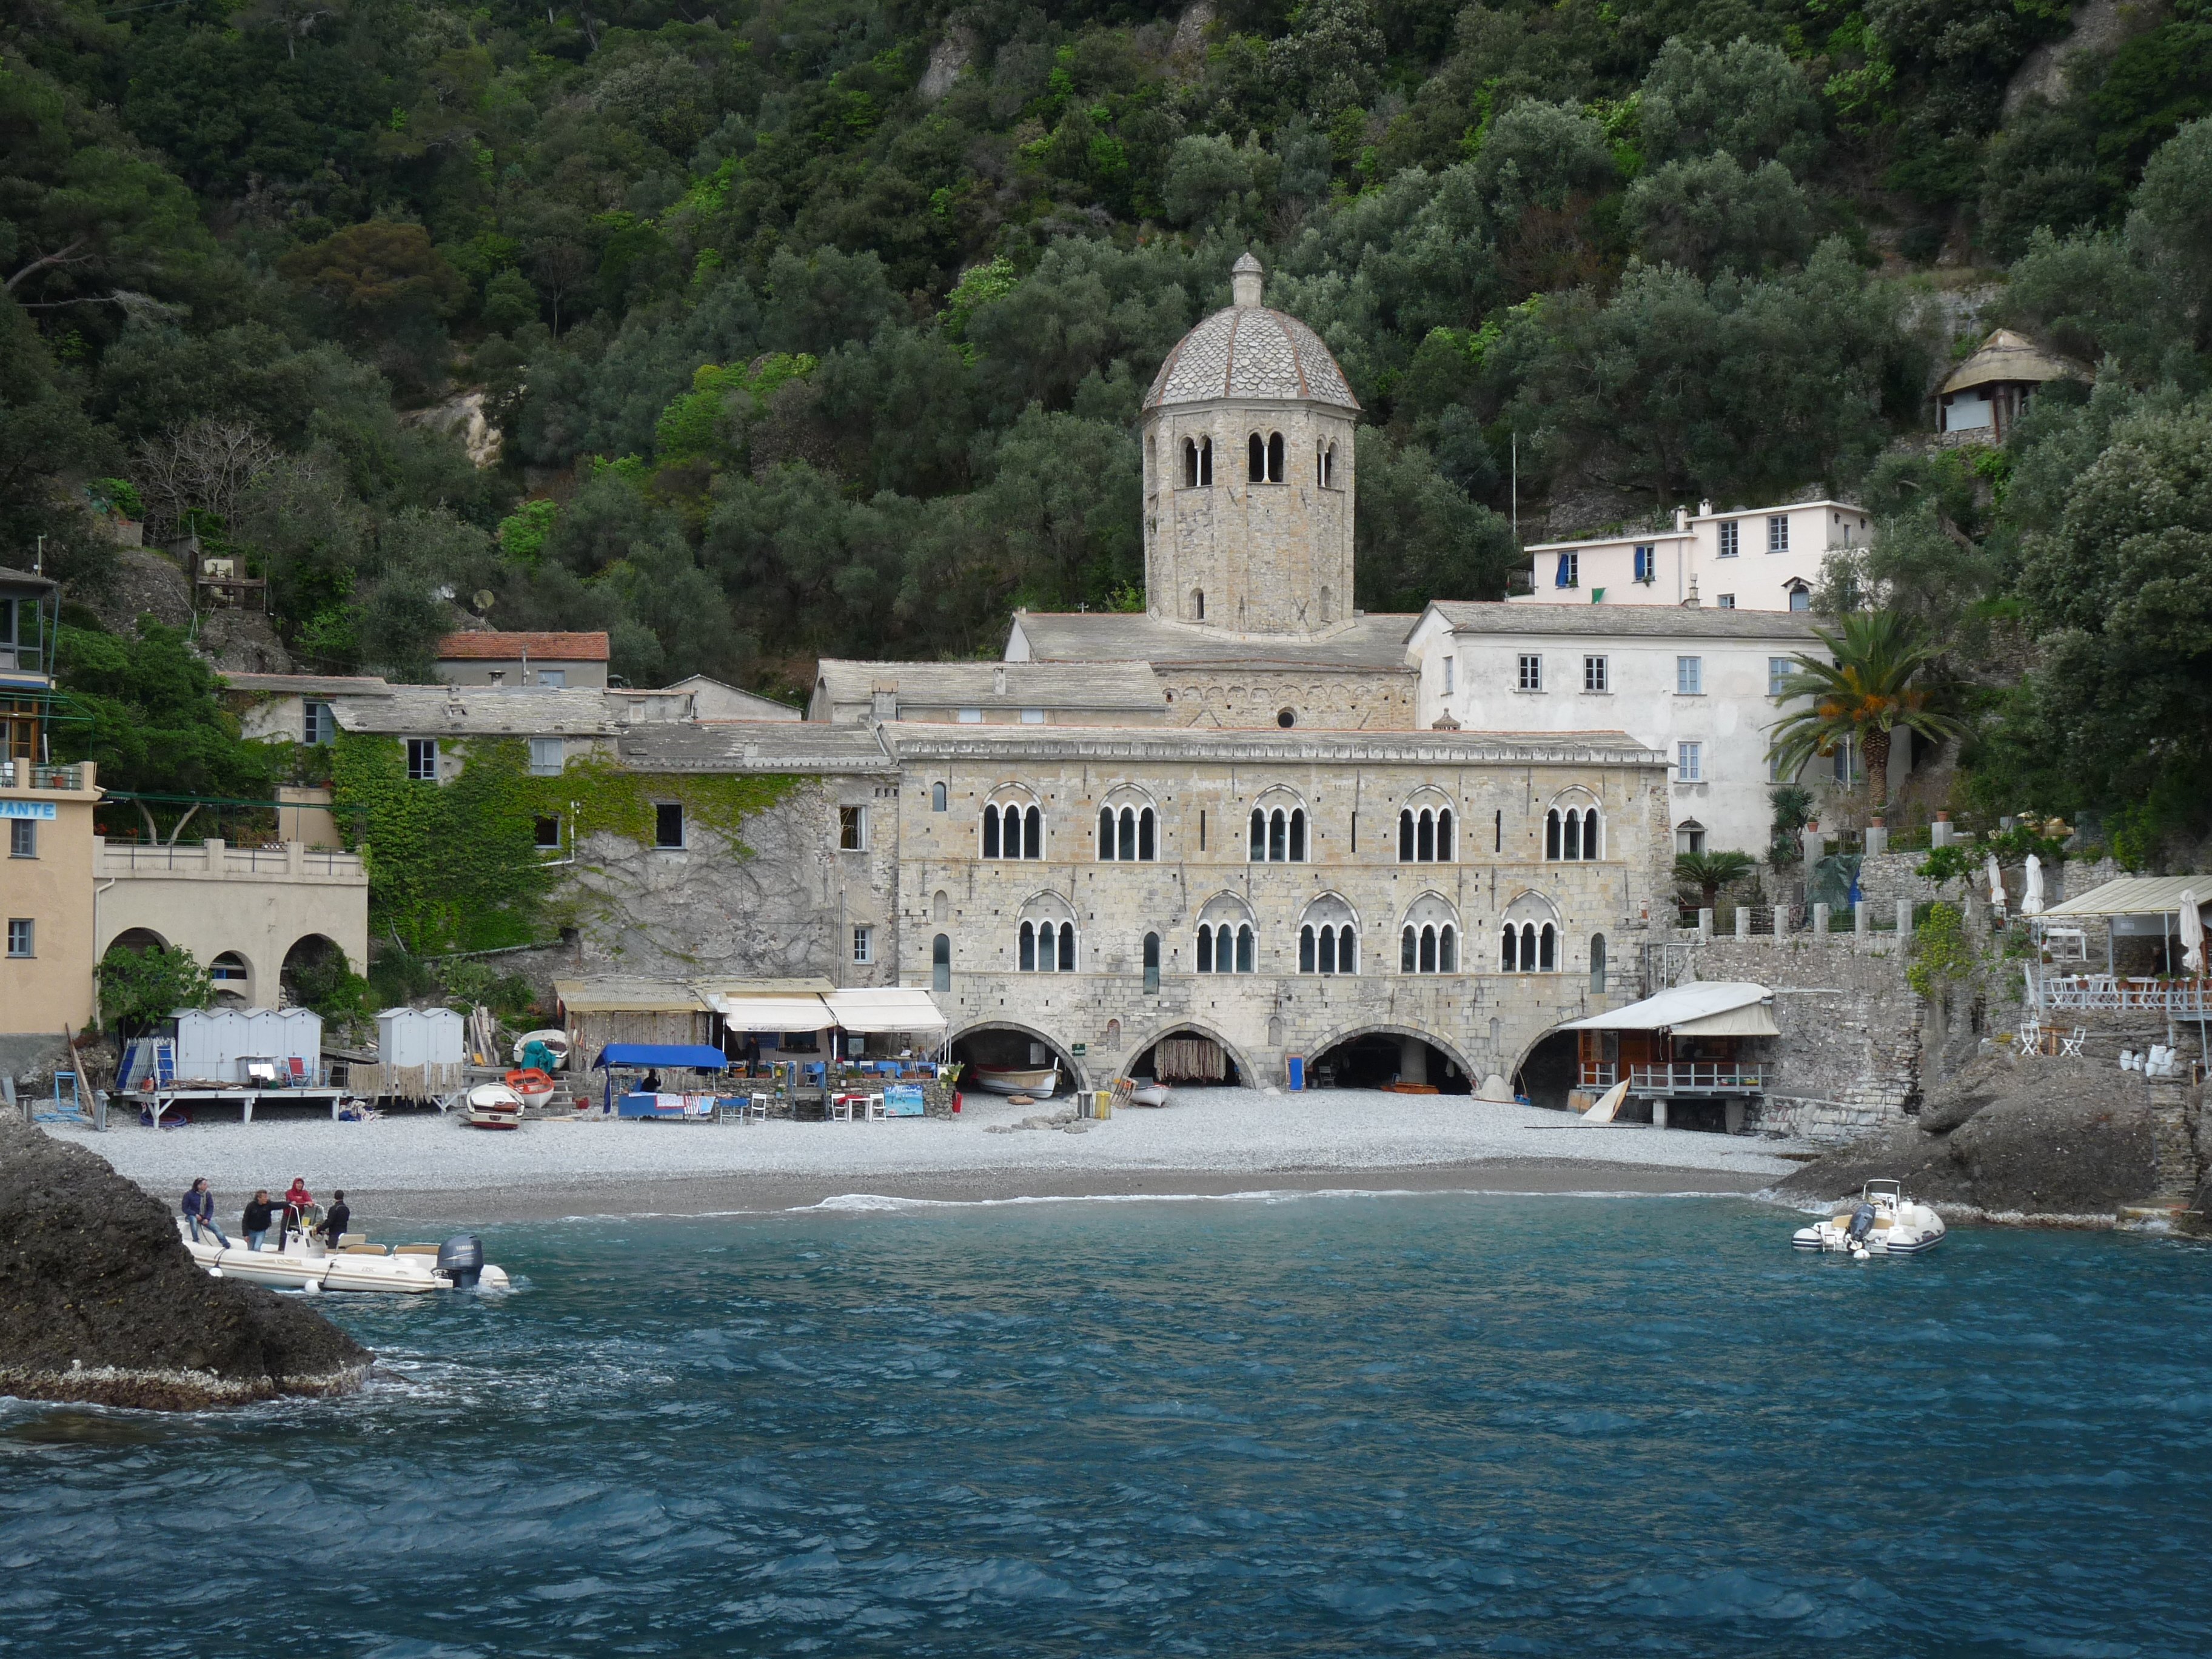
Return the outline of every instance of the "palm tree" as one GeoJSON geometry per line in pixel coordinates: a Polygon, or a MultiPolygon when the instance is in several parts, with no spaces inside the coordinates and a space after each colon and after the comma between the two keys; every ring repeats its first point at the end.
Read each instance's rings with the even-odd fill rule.
{"type": "Polygon", "coordinates": [[[1935,742],[1958,736],[1963,729],[1957,720],[1931,707],[1932,691],[1920,681],[1941,652],[1908,617],[1893,611],[1851,612],[1843,619],[1840,633],[1814,630],[1832,661],[1802,653],[1794,658],[1794,669],[1778,690],[1778,697],[1811,700],[1778,722],[1771,733],[1769,752],[1781,777],[1791,777],[1811,757],[1832,755],[1841,743],[1856,743],[1878,799],[1885,798],[1893,732],[1901,727],[1935,742]]]}
{"type": "Polygon", "coordinates": [[[1696,889],[1701,896],[1702,908],[1716,908],[1720,890],[1749,875],[1756,866],[1753,855],[1739,851],[1719,851],[1706,853],[1680,853],[1674,860],[1674,877],[1680,889],[1696,889]]]}

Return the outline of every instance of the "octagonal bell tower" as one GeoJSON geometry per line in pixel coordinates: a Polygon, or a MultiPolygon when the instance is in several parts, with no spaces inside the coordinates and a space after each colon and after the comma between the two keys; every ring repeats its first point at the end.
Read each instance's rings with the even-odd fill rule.
{"type": "Polygon", "coordinates": [[[1263,268],[1248,252],[1232,267],[1233,306],[1204,319],[1169,353],[1145,401],[1139,428],[1143,448],[1148,614],[1163,620],[1249,635],[1319,636],[1350,619],[1353,584],[1354,436],[1359,406],[1331,352],[1304,322],[1262,306],[1263,268]]]}

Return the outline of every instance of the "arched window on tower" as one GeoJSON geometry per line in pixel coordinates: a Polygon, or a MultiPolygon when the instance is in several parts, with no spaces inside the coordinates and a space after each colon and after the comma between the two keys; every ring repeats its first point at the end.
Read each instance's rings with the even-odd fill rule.
{"type": "Polygon", "coordinates": [[[1267,453],[1267,483],[1281,483],[1286,481],[1286,447],[1284,435],[1279,431],[1271,434],[1268,439],[1267,453]]]}
{"type": "Polygon", "coordinates": [[[932,946],[932,962],[933,989],[941,993],[950,991],[951,950],[949,936],[939,933],[933,937],[932,946]]]}
{"type": "Polygon", "coordinates": [[[1267,456],[1265,441],[1258,433],[1252,433],[1248,441],[1248,482],[1255,483],[1267,482],[1267,456]]]}
{"type": "Polygon", "coordinates": [[[1146,933],[1143,941],[1143,982],[1145,994],[1158,995],[1160,990],[1161,951],[1160,936],[1156,933],[1146,933]]]}
{"type": "Polygon", "coordinates": [[[1335,455],[1335,445],[1331,441],[1322,448],[1320,465],[1320,483],[1322,489],[1336,489],[1334,475],[1335,455]]]}
{"type": "Polygon", "coordinates": [[[1210,437],[1203,437],[1199,441],[1198,457],[1198,483],[1200,487],[1211,487],[1212,483],[1212,453],[1210,437]]]}
{"type": "Polygon", "coordinates": [[[1183,483],[1185,488],[1196,488],[1199,483],[1199,452],[1194,441],[1186,437],[1182,444],[1183,483]]]}

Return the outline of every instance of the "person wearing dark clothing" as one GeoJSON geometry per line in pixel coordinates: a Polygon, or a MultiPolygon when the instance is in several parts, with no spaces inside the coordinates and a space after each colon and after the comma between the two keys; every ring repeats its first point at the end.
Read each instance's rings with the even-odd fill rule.
{"type": "Polygon", "coordinates": [[[249,1250],[258,1252],[263,1247],[263,1242],[275,1218],[276,1206],[271,1204],[267,1189],[258,1189],[252,1201],[246,1207],[241,1217],[241,1227],[249,1250]]]}
{"type": "Polygon", "coordinates": [[[647,1094],[656,1094],[661,1090],[662,1079],[657,1070],[648,1071],[641,1081],[640,1091],[647,1094]]]}
{"type": "Polygon", "coordinates": [[[215,1221],[213,1198],[205,1177],[197,1178],[183,1199],[183,1212],[188,1221],[193,1242],[202,1242],[202,1229],[212,1233],[223,1249],[231,1249],[230,1242],[215,1221]]]}
{"type": "Polygon", "coordinates": [[[333,1201],[326,1214],[322,1231],[328,1244],[336,1248],[349,1227],[350,1213],[343,1189],[335,1192],[333,1201]]]}

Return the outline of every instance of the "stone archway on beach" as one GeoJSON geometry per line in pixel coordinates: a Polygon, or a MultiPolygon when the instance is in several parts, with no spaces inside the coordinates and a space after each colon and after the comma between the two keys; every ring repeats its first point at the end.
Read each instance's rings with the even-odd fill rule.
{"type": "Polygon", "coordinates": [[[1019,1038],[1044,1047],[1061,1072],[1064,1085],[1079,1090],[1091,1086],[1084,1067],[1073,1054],[1068,1044],[1036,1027],[1004,1018],[980,1019],[950,1034],[945,1040],[947,1051],[974,1064],[978,1054],[985,1056],[979,1063],[1018,1065],[1027,1059],[1026,1054],[993,1054],[990,1039],[994,1033],[1006,1040],[1019,1038]]]}
{"type": "Polygon", "coordinates": [[[1127,1047],[1132,1056],[1128,1073],[1134,1075],[1138,1067],[1163,1041],[1180,1036],[1202,1038],[1218,1046],[1236,1073],[1236,1081],[1221,1085],[1257,1089],[1261,1086],[1261,1074],[1243,1051],[1216,1029],[1188,1019],[1176,1019],[1133,1041],[1127,1047]]]}
{"type": "Polygon", "coordinates": [[[1447,1073],[1441,1077],[1432,1074],[1419,1079],[1437,1087],[1440,1092],[1473,1092],[1479,1089],[1485,1075],[1455,1042],[1432,1031],[1413,1025],[1389,1023],[1366,1023],[1340,1029],[1311,1046],[1306,1060],[1309,1088],[1313,1087],[1316,1068],[1332,1056],[1353,1054],[1364,1042],[1378,1038],[1416,1041],[1432,1051],[1434,1059],[1448,1063],[1447,1073]]]}
{"type": "Polygon", "coordinates": [[[1571,1109],[1570,1092],[1580,1084],[1580,1040],[1577,1033],[1556,1025],[1538,1036],[1522,1048],[1507,1075],[1516,1093],[1538,1106],[1561,1110],[1571,1109]]]}

